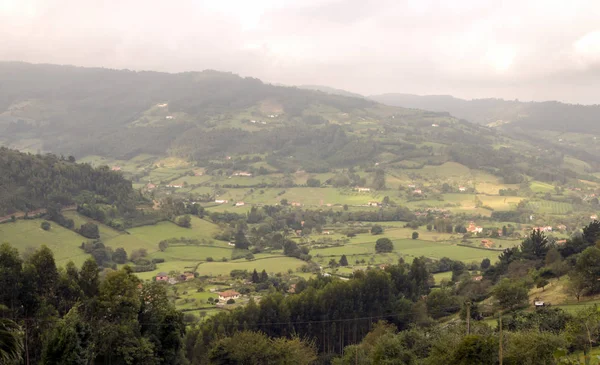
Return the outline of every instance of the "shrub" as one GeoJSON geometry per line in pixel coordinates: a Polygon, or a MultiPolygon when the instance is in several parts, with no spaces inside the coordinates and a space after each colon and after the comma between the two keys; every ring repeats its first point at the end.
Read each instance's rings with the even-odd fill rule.
{"type": "Polygon", "coordinates": [[[207,257],[206,260],[208,262],[212,262],[215,260],[211,257],[207,257]]]}
{"type": "Polygon", "coordinates": [[[415,240],[419,238],[419,233],[415,231],[415,232],[412,233],[412,239],[415,240]]]}
{"type": "Polygon", "coordinates": [[[227,299],[227,304],[235,304],[235,300],[233,299],[229,299],[228,301],[227,299]]]}
{"type": "Polygon", "coordinates": [[[373,225],[371,229],[371,234],[375,235],[382,234],[383,232],[383,228],[379,225],[373,225]]]}
{"type": "Polygon", "coordinates": [[[49,231],[51,227],[50,223],[46,221],[43,221],[41,224],[41,228],[46,231],[49,231]]]}

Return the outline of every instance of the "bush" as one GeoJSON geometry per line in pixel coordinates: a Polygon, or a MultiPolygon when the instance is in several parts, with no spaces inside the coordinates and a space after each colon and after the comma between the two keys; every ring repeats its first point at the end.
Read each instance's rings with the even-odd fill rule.
{"type": "Polygon", "coordinates": [[[415,232],[412,233],[412,239],[415,240],[419,238],[419,233],[415,231],[415,232]]]}
{"type": "Polygon", "coordinates": [[[229,299],[228,301],[227,299],[227,304],[235,304],[235,300],[233,299],[229,299]]]}
{"type": "Polygon", "coordinates": [[[211,257],[207,257],[206,260],[208,262],[212,262],[215,260],[211,257]]]}
{"type": "Polygon", "coordinates": [[[373,225],[371,229],[371,234],[375,235],[382,234],[383,232],[383,228],[379,225],[373,225]]]}
{"type": "Polygon", "coordinates": [[[43,221],[41,224],[41,228],[46,231],[49,231],[51,227],[50,223],[46,221],[43,221]]]}
{"type": "Polygon", "coordinates": [[[94,239],[100,238],[99,230],[97,225],[91,222],[90,222],[83,224],[78,231],[78,233],[87,238],[94,239]]]}
{"type": "Polygon", "coordinates": [[[154,258],[153,257],[152,262],[156,264],[157,263],[164,263],[165,261],[165,259],[163,258],[154,258]]]}
{"type": "Polygon", "coordinates": [[[392,241],[388,238],[381,238],[376,241],[375,249],[377,253],[385,253],[392,252],[393,250],[393,245],[392,241]]]}
{"type": "Polygon", "coordinates": [[[143,248],[141,248],[139,249],[133,250],[131,254],[130,255],[130,260],[133,262],[135,262],[139,259],[147,256],[147,250],[143,248]]]}

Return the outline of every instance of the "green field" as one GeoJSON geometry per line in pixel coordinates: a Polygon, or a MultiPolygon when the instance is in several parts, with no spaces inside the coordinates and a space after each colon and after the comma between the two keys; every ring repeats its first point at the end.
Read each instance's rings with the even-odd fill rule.
{"type": "Polygon", "coordinates": [[[537,201],[532,201],[527,204],[527,208],[539,213],[561,215],[563,215],[573,211],[573,205],[569,203],[544,200],[535,200],[537,201]]]}
{"type": "Polygon", "coordinates": [[[33,219],[31,220],[18,220],[14,223],[8,223],[0,224],[0,242],[8,242],[18,249],[21,253],[30,247],[36,249],[43,245],[48,246],[53,252],[57,265],[63,265],[72,260],[78,267],[90,256],[82,251],[80,247],[82,242],[88,241],[87,239],[74,232],[52,222],[50,231],[43,231],[40,227],[42,219],[33,219]]]}
{"type": "Polygon", "coordinates": [[[117,236],[105,242],[105,244],[114,248],[122,247],[128,252],[134,249],[141,248],[145,248],[150,252],[158,250],[158,244],[160,241],[172,238],[190,238],[212,240],[212,235],[218,231],[218,226],[205,220],[196,217],[192,217],[192,228],[182,228],[173,223],[168,221],[160,222],[154,225],[145,226],[132,228],[128,230],[128,234],[117,236]]]}
{"type": "Polygon", "coordinates": [[[103,224],[80,214],[75,211],[66,211],[62,214],[67,218],[73,219],[75,224],[75,228],[78,228],[82,225],[88,222],[91,222],[98,225],[100,235],[100,239],[105,242],[120,235],[126,234],[124,232],[120,232],[109,227],[103,224]]]}
{"type": "MultiPolygon", "coordinates": [[[[220,262],[203,262],[198,266],[197,271],[201,276],[214,276],[229,275],[232,270],[247,270],[251,271],[255,269],[259,271],[266,270],[268,274],[285,273],[290,269],[294,271],[307,263],[296,258],[281,256],[276,256],[267,258],[250,261],[243,259],[239,259],[234,261],[220,262]]],[[[142,280],[149,280],[159,272],[163,271],[167,273],[171,271],[182,272],[200,262],[204,260],[204,256],[196,261],[191,260],[181,261],[168,261],[157,265],[157,269],[151,272],[145,272],[137,274],[142,280]]]]}

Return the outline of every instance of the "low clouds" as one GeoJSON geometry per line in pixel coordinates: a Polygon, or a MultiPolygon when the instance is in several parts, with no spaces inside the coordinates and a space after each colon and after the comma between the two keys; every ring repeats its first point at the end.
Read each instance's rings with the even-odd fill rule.
{"type": "Polygon", "coordinates": [[[323,84],[365,94],[392,92],[427,94],[450,94],[461,97],[499,97],[526,100],[556,99],[582,103],[600,103],[596,88],[600,77],[600,2],[584,0],[554,1],[405,0],[401,1],[325,0],[238,0],[203,1],[181,0],[171,2],[148,0],[1,0],[0,8],[0,59],[176,72],[211,68],[257,77],[269,82],[291,84],[323,84]]]}

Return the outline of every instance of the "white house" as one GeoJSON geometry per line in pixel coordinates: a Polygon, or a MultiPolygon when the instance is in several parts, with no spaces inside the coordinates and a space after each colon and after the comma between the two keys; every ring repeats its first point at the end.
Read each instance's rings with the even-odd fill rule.
{"type": "Polygon", "coordinates": [[[371,190],[370,188],[362,187],[358,187],[355,189],[359,192],[370,192],[371,190]]]}
{"type": "Polygon", "coordinates": [[[161,104],[157,104],[157,107],[162,108],[166,107],[168,105],[167,103],[163,103],[161,104]]]}
{"type": "Polygon", "coordinates": [[[462,186],[460,186],[459,189],[460,192],[465,192],[467,190],[466,187],[462,186]]]}
{"type": "Polygon", "coordinates": [[[164,118],[168,119],[174,119],[174,117],[170,115],[169,115],[164,118]]]}
{"type": "Polygon", "coordinates": [[[235,205],[236,207],[240,206],[244,206],[245,204],[245,202],[241,201],[240,202],[236,202],[235,205]]]}
{"type": "Polygon", "coordinates": [[[215,199],[215,203],[220,204],[228,203],[228,200],[217,199],[216,201],[215,199]]]}

